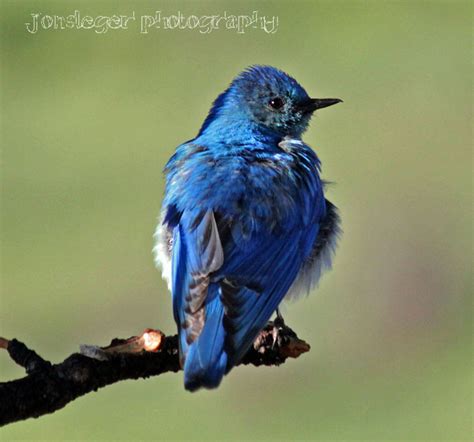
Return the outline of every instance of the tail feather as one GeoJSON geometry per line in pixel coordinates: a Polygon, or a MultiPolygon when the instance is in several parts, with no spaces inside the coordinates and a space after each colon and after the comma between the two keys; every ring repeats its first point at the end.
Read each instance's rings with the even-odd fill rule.
{"type": "Polygon", "coordinates": [[[224,349],[225,333],[223,323],[224,311],[224,307],[219,296],[212,296],[212,292],[218,295],[215,291],[220,291],[219,285],[214,283],[209,286],[209,298],[212,299],[206,306],[205,312],[206,318],[204,327],[199,336],[189,347],[185,357],[184,370],[184,380],[185,388],[190,391],[194,391],[202,387],[211,389],[217,387],[220,383],[226,371],[227,363],[227,354],[224,349]]]}

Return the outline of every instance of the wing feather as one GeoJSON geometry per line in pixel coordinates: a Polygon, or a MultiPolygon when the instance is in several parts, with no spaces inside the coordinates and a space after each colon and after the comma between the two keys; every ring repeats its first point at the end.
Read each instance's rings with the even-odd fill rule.
{"type": "Polygon", "coordinates": [[[214,215],[211,209],[203,212],[195,211],[183,212],[179,224],[174,228],[173,253],[173,305],[175,318],[180,330],[182,357],[185,357],[188,347],[200,336],[206,321],[206,305],[211,301],[208,296],[209,292],[210,274],[217,270],[222,266],[224,259],[223,251],[214,215]]]}

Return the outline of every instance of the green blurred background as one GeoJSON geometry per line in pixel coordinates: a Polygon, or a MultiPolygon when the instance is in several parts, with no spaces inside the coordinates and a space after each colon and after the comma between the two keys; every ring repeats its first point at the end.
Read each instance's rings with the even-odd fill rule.
{"type": "MultiPolygon", "coordinates": [[[[75,401],[55,414],[11,425],[0,431],[1,440],[28,439],[141,439],[170,440],[174,439],[467,440],[472,436],[471,281],[472,249],[471,127],[472,117],[471,52],[471,6],[469,2],[242,2],[36,2],[1,1],[2,277],[0,319],[2,336],[19,338],[50,360],[59,362],[82,343],[106,344],[113,336],[127,337],[153,326],[174,334],[170,297],[152,261],[152,236],[163,193],[162,167],[177,145],[195,135],[213,99],[240,70],[253,63],[276,65],[296,77],[313,96],[338,96],[345,103],[319,113],[304,138],[322,158],[324,178],[338,183],[329,189],[329,198],[341,208],[344,232],[333,268],[310,297],[285,308],[286,321],[313,346],[311,352],[278,368],[237,368],[217,391],[189,394],[183,390],[181,374],[119,383],[75,401]],[[91,15],[174,13],[205,15],[227,13],[279,16],[279,30],[271,36],[254,29],[243,34],[222,30],[205,35],[190,30],[156,30],[141,36],[137,26],[100,35],[90,31],[40,31],[33,36],[24,30],[32,12],[67,15],[77,9],[91,15]]],[[[1,381],[24,375],[3,351],[0,355],[1,381]]]]}

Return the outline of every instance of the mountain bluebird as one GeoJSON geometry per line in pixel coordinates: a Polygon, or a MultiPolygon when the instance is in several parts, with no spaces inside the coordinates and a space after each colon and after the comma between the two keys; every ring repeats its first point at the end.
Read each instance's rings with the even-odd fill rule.
{"type": "Polygon", "coordinates": [[[174,316],[179,333],[180,361],[184,370],[184,383],[187,390],[217,387],[224,376],[240,361],[283,299],[306,293],[315,286],[323,270],[329,268],[340,228],[337,208],[324,197],[323,184],[319,175],[321,164],[316,153],[300,139],[314,111],[336,104],[343,100],[310,98],[296,80],[276,68],[267,66],[253,66],[238,75],[224,92],[217,97],[197,136],[179,146],[165,167],[166,187],[161,219],[156,232],[155,257],[171,290],[174,316]]]}

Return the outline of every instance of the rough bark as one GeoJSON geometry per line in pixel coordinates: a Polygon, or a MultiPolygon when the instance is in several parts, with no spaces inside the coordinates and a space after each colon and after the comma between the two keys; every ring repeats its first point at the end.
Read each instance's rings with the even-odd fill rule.
{"type": "MultiPolygon", "coordinates": [[[[80,353],[74,353],[57,365],[45,360],[17,339],[9,340],[0,337],[0,348],[4,348],[15,362],[25,368],[27,375],[21,379],[0,383],[0,426],[54,412],[83,395],[122,380],[144,378],[160,375],[164,373],[180,371],[178,343],[177,336],[165,337],[160,331],[145,330],[142,335],[124,340],[115,338],[109,347],[83,346],[80,353]],[[151,344],[145,340],[149,332],[157,334],[158,340],[151,344]]],[[[256,340],[253,346],[242,360],[241,364],[264,365],[281,365],[288,357],[295,358],[302,353],[309,351],[309,345],[298,338],[296,334],[282,322],[269,323],[256,340]]]]}

